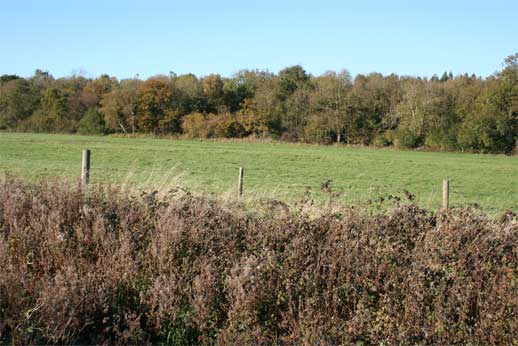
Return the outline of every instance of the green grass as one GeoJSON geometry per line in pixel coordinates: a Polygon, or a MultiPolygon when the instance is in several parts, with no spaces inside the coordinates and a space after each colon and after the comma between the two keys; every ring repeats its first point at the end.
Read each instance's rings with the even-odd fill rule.
{"type": "Polygon", "coordinates": [[[302,198],[306,186],[310,186],[316,199],[325,200],[326,195],[320,191],[320,184],[328,179],[332,180],[333,189],[342,193],[339,198],[343,204],[372,199],[389,194],[401,194],[405,189],[416,195],[418,204],[428,208],[440,207],[442,178],[448,178],[451,182],[451,205],[478,204],[491,213],[518,207],[518,158],[501,155],[483,155],[456,153],[439,153],[291,144],[184,140],[144,139],[37,134],[0,133],[0,170],[28,179],[75,180],[80,176],[81,149],[87,147],[92,150],[92,164],[91,181],[141,186],[160,186],[164,188],[179,178],[181,184],[197,192],[212,194],[218,196],[235,194],[239,166],[245,167],[245,193],[291,201],[302,198]]]}

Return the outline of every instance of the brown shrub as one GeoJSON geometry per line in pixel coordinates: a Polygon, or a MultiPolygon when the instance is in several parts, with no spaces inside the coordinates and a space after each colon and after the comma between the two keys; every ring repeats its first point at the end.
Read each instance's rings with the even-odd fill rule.
{"type": "Polygon", "coordinates": [[[515,344],[518,337],[518,227],[515,214],[507,213],[498,222],[474,210],[462,209],[433,213],[411,206],[402,207],[385,214],[371,215],[348,209],[311,218],[299,211],[293,211],[252,216],[217,202],[190,196],[160,198],[154,193],[134,197],[111,188],[96,187],[84,192],[80,187],[54,183],[31,184],[5,179],[0,184],[0,341],[18,344],[65,343],[155,344],[160,343],[178,345],[201,344],[264,344],[338,345],[343,344],[515,344]]]}

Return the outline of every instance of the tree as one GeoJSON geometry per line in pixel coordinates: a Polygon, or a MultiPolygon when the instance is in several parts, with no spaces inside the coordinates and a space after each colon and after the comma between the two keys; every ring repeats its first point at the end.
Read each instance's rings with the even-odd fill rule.
{"type": "Polygon", "coordinates": [[[80,120],[78,128],[78,132],[82,134],[92,135],[97,134],[104,134],[106,129],[104,120],[102,114],[98,110],[94,108],[89,108],[82,119],[80,120]]]}
{"type": "Polygon", "coordinates": [[[150,79],[143,83],[139,89],[139,94],[137,104],[138,123],[141,130],[150,133],[164,132],[169,131],[173,133],[177,133],[181,131],[181,121],[180,114],[177,109],[174,109],[172,104],[174,93],[171,86],[160,80],[156,79],[150,79]]]}
{"type": "Polygon", "coordinates": [[[34,111],[38,103],[38,96],[32,88],[30,83],[26,80],[21,78],[4,78],[4,81],[0,83],[0,128],[7,129],[15,129],[19,123],[30,117],[34,111]]]}
{"type": "Polygon", "coordinates": [[[201,113],[197,112],[186,115],[182,120],[182,129],[184,134],[189,138],[208,138],[212,136],[213,132],[212,126],[209,125],[209,120],[201,113]]]}
{"type": "Polygon", "coordinates": [[[403,88],[403,98],[396,108],[393,115],[398,124],[398,142],[400,146],[413,148],[423,144],[425,131],[426,117],[425,103],[426,101],[424,82],[420,80],[415,79],[405,82],[403,88]]]}
{"type": "Polygon", "coordinates": [[[85,88],[90,81],[82,76],[72,76],[65,78],[61,78],[52,82],[50,86],[59,90],[66,99],[67,119],[75,123],[79,122],[89,108],[97,107],[99,98],[95,96],[85,92],[85,88]]]}
{"type": "Polygon", "coordinates": [[[12,80],[23,79],[19,76],[15,75],[13,75],[4,74],[0,76],[0,84],[2,84],[8,82],[12,80]]]}
{"type": "Polygon", "coordinates": [[[257,83],[252,101],[257,112],[264,116],[267,122],[270,135],[280,137],[283,131],[282,120],[282,116],[284,109],[281,102],[277,97],[276,86],[276,81],[273,79],[265,79],[257,83]]]}
{"type": "Polygon", "coordinates": [[[303,68],[299,65],[295,65],[284,69],[279,72],[277,81],[278,85],[278,96],[281,100],[285,100],[293,93],[299,88],[302,87],[309,81],[310,77],[303,68]]]}
{"type": "Polygon", "coordinates": [[[245,99],[242,104],[241,110],[237,112],[238,120],[242,125],[245,132],[244,136],[249,136],[264,137],[268,132],[268,120],[266,115],[258,110],[257,105],[254,100],[249,99],[245,99]]]}
{"type": "Polygon", "coordinates": [[[487,80],[484,84],[483,90],[477,98],[475,111],[465,118],[459,133],[459,141],[464,146],[484,151],[503,152],[511,152],[513,148],[518,149],[518,54],[505,58],[505,65],[503,70],[487,80]]]}
{"type": "Polygon", "coordinates": [[[377,73],[373,73],[366,76],[360,74],[355,78],[350,97],[351,109],[352,114],[350,120],[347,124],[347,143],[353,143],[368,144],[372,142],[375,137],[379,132],[394,128],[398,125],[393,116],[395,111],[395,107],[401,98],[401,82],[398,77],[393,75],[385,77],[377,73]]]}
{"type": "Polygon", "coordinates": [[[172,80],[171,90],[175,90],[176,96],[175,100],[173,100],[175,107],[180,109],[182,113],[186,114],[194,112],[207,112],[207,102],[202,93],[203,93],[201,84],[197,77],[193,74],[187,74],[185,75],[180,75],[172,80]]]}
{"type": "Polygon", "coordinates": [[[206,111],[209,112],[217,112],[223,105],[223,82],[220,76],[215,74],[213,74],[206,77],[201,80],[201,85],[203,96],[206,101],[207,106],[206,111]]]}
{"type": "Polygon", "coordinates": [[[98,104],[103,97],[103,96],[110,92],[118,86],[118,82],[116,78],[112,78],[108,75],[104,74],[98,78],[94,79],[88,81],[84,87],[83,92],[86,94],[85,97],[91,97],[94,101],[95,105],[99,105],[98,104]]]}
{"type": "Polygon", "coordinates": [[[100,102],[101,106],[100,110],[103,115],[107,130],[114,131],[121,131],[127,135],[130,131],[133,135],[137,129],[137,123],[138,89],[142,82],[137,79],[129,79],[120,81],[120,86],[105,94],[100,102]]]}
{"type": "Polygon", "coordinates": [[[311,88],[307,87],[305,88],[298,88],[291,94],[289,96],[285,103],[285,112],[282,113],[281,118],[281,123],[284,130],[285,131],[284,138],[291,141],[302,140],[304,139],[304,130],[310,117],[311,95],[311,88]]]}
{"type": "Polygon", "coordinates": [[[408,147],[426,146],[431,148],[473,150],[503,152],[518,151],[518,54],[506,57],[502,70],[489,77],[484,78],[466,74],[455,76],[450,72],[428,78],[414,77],[384,76],[378,73],[356,76],[353,81],[347,72],[329,72],[315,78],[298,65],[287,67],[276,74],[259,70],[241,70],[228,79],[215,74],[199,78],[193,74],[176,75],[173,71],[167,75],[157,75],[142,81],[138,78],[120,81],[105,74],[91,80],[79,74],[56,79],[46,71],[37,70],[30,79],[8,74],[0,76],[0,129],[57,132],[107,132],[178,134],[184,132],[190,136],[222,136],[226,137],[265,136],[290,140],[335,143],[391,145],[395,144],[408,147]]]}
{"type": "Polygon", "coordinates": [[[317,130],[329,133],[335,138],[336,143],[340,143],[348,122],[350,121],[351,107],[349,100],[349,95],[352,85],[351,77],[348,71],[344,70],[338,73],[333,71],[327,72],[322,76],[316,78],[314,82],[315,86],[315,90],[312,102],[312,116],[313,122],[318,122],[317,130]]]}
{"type": "Polygon", "coordinates": [[[448,83],[441,84],[431,83],[426,84],[426,101],[424,105],[424,112],[426,113],[425,126],[425,132],[424,145],[436,149],[453,149],[457,147],[457,142],[456,135],[460,122],[460,118],[455,112],[455,100],[448,83]]]}
{"type": "Polygon", "coordinates": [[[30,80],[33,85],[40,91],[51,86],[54,81],[54,79],[52,75],[47,71],[43,71],[39,69],[36,69],[33,76],[30,80]]]}
{"type": "Polygon", "coordinates": [[[63,91],[55,87],[51,87],[44,90],[42,94],[39,107],[29,119],[23,123],[23,129],[41,132],[74,132],[76,129],[76,124],[67,117],[67,101],[63,91]]]}

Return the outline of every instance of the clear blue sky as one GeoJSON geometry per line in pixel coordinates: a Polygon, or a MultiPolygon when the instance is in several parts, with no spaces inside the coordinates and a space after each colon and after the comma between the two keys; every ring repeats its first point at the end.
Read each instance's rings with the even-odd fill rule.
{"type": "Polygon", "coordinates": [[[353,74],[374,72],[427,76],[449,70],[455,74],[468,72],[486,76],[501,68],[504,57],[518,52],[518,0],[512,0],[446,0],[424,1],[381,0],[349,1],[330,0],[298,1],[268,0],[260,1],[232,0],[206,1],[108,0],[45,0],[3,0],[0,9],[0,74],[13,73],[28,77],[37,68],[48,70],[55,76],[65,76],[81,70],[92,76],[106,73],[122,78],[138,74],[142,77],[173,71],[179,74],[190,72],[200,75],[218,73],[227,76],[243,68],[268,69],[273,72],[290,65],[301,64],[311,73],[316,75],[331,69],[347,69],[353,74]]]}

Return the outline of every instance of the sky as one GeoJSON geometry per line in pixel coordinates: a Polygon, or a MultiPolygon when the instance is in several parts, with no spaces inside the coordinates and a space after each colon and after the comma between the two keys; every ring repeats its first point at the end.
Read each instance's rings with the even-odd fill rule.
{"type": "Polygon", "coordinates": [[[229,76],[242,69],[266,69],[274,73],[285,67],[300,64],[311,74],[318,75],[326,71],[346,69],[354,75],[375,72],[429,77],[447,71],[455,74],[474,73],[480,76],[488,76],[501,68],[505,57],[518,52],[518,0],[437,0],[433,1],[373,0],[356,1],[320,0],[309,1],[275,0],[162,1],[106,0],[0,0],[0,74],[32,75],[36,68],[48,71],[57,77],[81,74],[92,78],[104,73],[121,78],[139,76],[143,78],[172,71],[178,74],[191,73],[201,76],[213,73],[229,76]]]}

